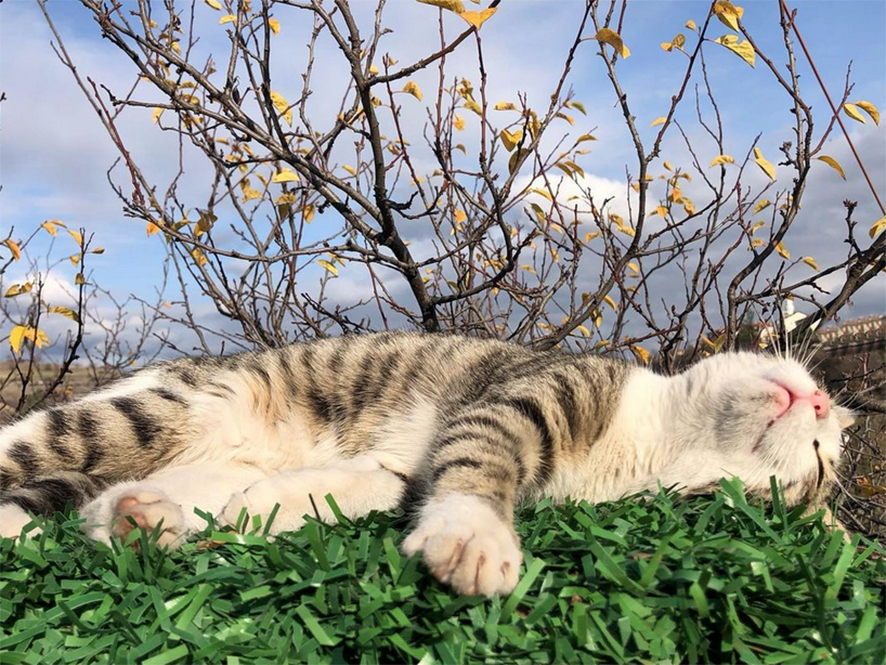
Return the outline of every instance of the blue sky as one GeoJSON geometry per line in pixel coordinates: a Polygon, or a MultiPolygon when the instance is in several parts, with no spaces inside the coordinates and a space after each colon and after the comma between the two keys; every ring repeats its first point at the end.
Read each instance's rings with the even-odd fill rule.
{"type": "MultiPolygon", "coordinates": [[[[159,237],[145,238],[143,222],[126,219],[104,175],[118,155],[70,76],[50,49],[50,36],[36,1],[8,0],[0,6],[0,88],[8,95],[0,110],[0,232],[14,225],[19,235],[49,219],[61,219],[72,227],[87,226],[107,252],[90,260],[95,280],[123,297],[131,292],[149,296],[158,279],[163,253],[159,237]]],[[[492,99],[516,100],[517,92],[525,92],[537,106],[545,106],[562,63],[583,2],[576,0],[507,0],[482,30],[492,99]]],[[[833,96],[839,95],[850,59],[855,87],[851,100],[866,99],[886,112],[886,3],[881,0],[797,0],[799,27],[833,96]]],[[[619,64],[619,74],[646,140],[654,134],[648,123],[664,113],[682,74],[683,56],[663,51],[659,45],[681,31],[692,39],[684,24],[689,18],[702,23],[709,3],[702,1],[641,0],[630,3],[624,38],[633,55],[619,64]]],[[[708,68],[725,120],[728,152],[743,156],[756,135],[762,134],[760,147],[774,162],[778,145],[790,138],[789,101],[759,62],[755,70],[724,49],[709,52],[708,68]]],[[[600,61],[589,42],[581,48],[569,81],[588,110],[588,118],[578,116],[580,134],[593,128],[599,140],[582,166],[602,183],[623,181],[626,167],[635,170],[631,146],[600,61]]],[[[872,221],[880,217],[840,134],[834,133],[825,152],[838,158],[848,175],[845,183],[822,164],[810,184],[807,228],[797,235],[798,251],[819,257],[834,251],[840,236],[843,198],[859,200],[858,219],[872,221]]],[[[132,80],[132,69],[101,36],[88,13],[73,0],[53,0],[48,8],[81,72],[122,92],[132,80]]],[[[401,63],[423,55],[435,29],[436,10],[409,0],[390,0],[387,15],[395,33],[385,38],[385,46],[401,63]]],[[[175,151],[173,137],[152,126],[149,111],[128,113],[120,127],[133,154],[160,182],[172,172],[175,151]]],[[[783,61],[775,0],[744,1],[744,22],[761,46],[783,61]]],[[[879,190],[886,194],[886,132],[846,120],[879,190]]],[[[280,48],[300,63],[308,27],[294,24],[281,12],[280,48]]],[[[329,110],[321,103],[325,89],[333,96],[344,72],[333,48],[322,54],[329,67],[317,84],[318,114],[329,110]]],[[[202,49],[223,44],[224,32],[215,24],[219,15],[198,1],[197,23],[207,27],[202,49]]],[[[826,103],[805,64],[801,84],[821,126],[826,122],[826,103]]],[[[463,48],[451,60],[450,74],[476,79],[474,50],[463,48]]],[[[859,300],[859,314],[885,309],[882,279],[859,300]]],[[[183,181],[182,191],[202,192],[199,169],[193,169],[183,181]]],[[[53,239],[41,232],[32,248],[40,257],[53,239]]],[[[298,68],[280,66],[280,77],[297,85],[298,68]]],[[[680,154],[675,135],[665,142],[664,158],[680,154]]],[[[72,281],[73,267],[60,265],[54,271],[61,281],[72,281]]],[[[427,73],[414,78],[427,91],[434,86],[435,74],[427,73]]],[[[463,28],[459,18],[446,17],[450,36],[463,28]]],[[[56,257],[75,249],[69,237],[54,241],[72,245],[55,249],[56,257]]],[[[416,107],[416,132],[420,132],[424,109],[416,107]]],[[[364,15],[373,2],[354,3],[364,15]]],[[[729,32],[717,24],[711,36],[729,32]]],[[[692,105],[683,105],[681,115],[692,114],[692,105]]]]}

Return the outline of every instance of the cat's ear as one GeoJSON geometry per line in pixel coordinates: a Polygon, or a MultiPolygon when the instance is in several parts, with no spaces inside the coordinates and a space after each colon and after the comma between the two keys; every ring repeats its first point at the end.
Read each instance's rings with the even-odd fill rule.
{"type": "Polygon", "coordinates": [[[845,429],[851,426],[855,423],[857,415],[856,412],[841,406],[833,406],[832,411],[836,417],[841,429],[845,429]]]}

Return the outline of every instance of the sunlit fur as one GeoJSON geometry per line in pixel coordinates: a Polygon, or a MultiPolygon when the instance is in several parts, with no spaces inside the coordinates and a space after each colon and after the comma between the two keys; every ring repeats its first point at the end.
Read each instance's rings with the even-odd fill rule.
{"type": "Polygon", "coordinates": [[[384,334],[328,340],[226,358],[185,359],[149,368],[71,404],[36,413],[0,431],[0,535],[16,536],[29,519],[26,511],[50,513],[71,502],[87,519],[86,530],[98,540],[127,536],[134,522],[150,530],[163,521],[160,543],[174,547],[205,524],[193,509],[211,512],[222,522],[236,524],[242,511],[266,517],[279,505],[271,532],[300,528],[306,513],[335,520],[322,497],[331,492],[342,514],[354,517],[404,504],[415,517],[415,527],[402,546],[407,555],[420,551],[434,574],[463,593],[508,593],[516,583],[521,554],[512,523],[516,503],[546,497],[608,501],[646,489],[673,487],[687,493],[707,492],[723,477],[738,476],[755,493],[768,497],[772,475],[783,488],[788,503],[822,506],[834,481],[841,448],[841,429],[850,423],[850,413],[831,402],[826,418],[804,397],[820,389],[800,363],[785,357],[737,353],[716,354],[675,377],[597,357],[535,352],[501,342],[442,335],[384,334]],[[800,396],[786,412],[785,394],[800,396]]]}

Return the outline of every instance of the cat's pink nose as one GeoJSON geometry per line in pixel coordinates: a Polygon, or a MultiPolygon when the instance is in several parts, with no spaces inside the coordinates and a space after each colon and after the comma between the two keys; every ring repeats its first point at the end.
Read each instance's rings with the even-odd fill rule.
{"type": "Polygon", "coordinates": [[[819,390],[815,390],[807,399],[812,405],[818,419],[823,419],[827,417],[829,413],[829,400],[827,395],[819,390]]]}
{"type": "Polygon", "coordinates": [[[788,412],[796,403],[805,401],[809,403],[814,409],[817,419],[824,419],[828,416],[830,407],[828,396],[819,389],[807,395],[798,395],[782,385],[776,383],[776,392],[774,398],[775,403],[778,409],[775,417],[778,418],[788,412]]]}

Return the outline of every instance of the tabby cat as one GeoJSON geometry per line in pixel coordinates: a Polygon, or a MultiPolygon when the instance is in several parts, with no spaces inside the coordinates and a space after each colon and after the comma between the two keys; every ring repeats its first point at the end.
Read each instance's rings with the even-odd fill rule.
{"type": "Polygon", "coordinates": [[[517,584],[522,555],[512,522],[516,503],[546,497],[605,501],[650,488],[675,485],[690,493],[705,492],[722,476],[739,476],[752,491],[765,495],[777,475],[789,504],[821,505],[833,482],[849,412],[831,403],[802,366],[793,360],[745,353],[720,353],[675,376],[660,376],[647,369],[597,357],[531,351],[507,343],[454,336],[390,333],[323,340],[269,351],[170,361],[138,372],[73,403],[34,413],[0,431],[0,535],[16,537],[30,520],[29,513],[50,514],[70,503],[86,518],[84,527],[97,541],[126,536],[135,524],[150,530],[158,527],[159,544],[174,546],[205,524],[193,508],[211,512],[223,523],[236,523],[242,509],[265,518],[279,504],[271,532],[299,529],[307,514],[335,519],[323,497],[331,492],[344,515],[354,517],[404,504],[415,516],[414,527],[401,546],[406,554],[420,552],[433,575],[463,594],[507,594],[517,584]]]}

